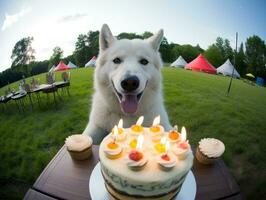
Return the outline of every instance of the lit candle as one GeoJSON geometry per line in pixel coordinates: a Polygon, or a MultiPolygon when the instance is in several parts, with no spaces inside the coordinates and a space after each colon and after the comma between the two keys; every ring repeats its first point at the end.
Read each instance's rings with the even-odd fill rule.
{"type": "Polygon", "coordinates": [[[186,131],[185,127],[182,127],[181,132],[181,142],[176,145],[174,149],[174,153],[177,155],[180,160],[182,160],[186,158],[190,150],[190,146],[186,137],[187,137],[186,131]]]}
{"type": "Polygon", "coordinates": [[[136,149],[139,150],[143,149],[142,148],[143,143],[144,139],[144,136],[143,135],[139,135],[138,138],[136,149]]]}
{"type": "Polygon", "coordinates": [[[180,148],[187,149],[189,148],[188,140],[185,139],[187,139],[187,135],[185,127],[182,127],[181,132],[181,143],[179,145],[180,148]]]}
{"type": "Polygon", "coordinates": [[[166,146],[165,145],[166,141],[166,137],[162,137],[160,141],[160,143],[155,144],[154,147],[157,153],[165,153],[166,151],[166,146]]]}
{"type": "Polygon", "coordinates": [[[173,129],[174,130],[171,130],[168,134],[168,138],[171,143],[174,143],[179,141],[180,139],[180,134],[178,132],[178,128],[176,124],[173,129]]]}
{"type": "Polygon", "coordinates": [[[116,140],[118,133],[118,128],[116,125],[114,128],[114,134],[113,139],[106,144],[105,147],[104,151],[107,157],[111,159],[116,159],[120,157],[122,152],[122,148],[120,144],[116,142],[116,140]]]}
{"type": "Polygon", "coordinates": [[[138,135],[143,133],[144,128],[142,126],[143,120],[144,122],[144,117],[143,116],[139,117],[139,118],[136,123],[136,124],[131,126],[131,133],[135,135],[138,135]]]}
{"type": "Polygon", "coordinates": [[[168,171],[174,167],[176,163],[176,157],[174,155],[170,154],[169,153],[170,143],[168,140],[165,145],[166,153],[164,154],[160,154],[157,158],[157,162],[161,168],[162,170],[167,171],[168,171]]]}
{"type": "Polygon", "coordinates": [[[158,115],[158,116],[154,118],[153,123],[151,127],[149,129],[151,135],[151,139],[155,142],[159,141],[161,137],[161,136],[164,132],[164,128],[161,126],[160,125],[160,115],[158,115]]]}
{"type": "Polygon", "coordinates": [[[112,130],[112,136],[116,138],[118,141],[122,141],[126,139],[126,135],[123,129],[123,120],[121,119],[120,118],[117,128],[118,129],[117,132],[116,137],[114,133],[115,133],[114,128],[112,130]]]}
{"type": "Polygon", "coordinates": [[[141,135],[139,135],[137,141],[136,150],[131,150],[128,156],[127,160],[127,164],[129,168],[135,171],[141,170],[147,162],[147,158],[144,155],[141,150],[142,150],[143,140],[144,142],[144,137],[141,133],[141,135]]]}

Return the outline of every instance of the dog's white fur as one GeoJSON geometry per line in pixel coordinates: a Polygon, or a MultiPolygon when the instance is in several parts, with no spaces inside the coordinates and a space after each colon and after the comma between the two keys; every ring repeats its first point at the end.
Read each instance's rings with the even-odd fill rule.
{"type": "Polygon", "coordinates": [[[164,107],[163,102],[161,79],[161,74],[160,70],[162,66],[161,59],[158,50],[163,37],[163,29],[146,40],[135,39],[131,40],[126,39],[118,40],[113,36],[108,26],[105,23],[102,27],[99,38],[99,44],[100,52],[96,64],[96,68],[94,74],[94,87],[95,91],[93,98],[89,122],[84,132],[92,137],[95,144],[99,144],[104,136],[112,129],[114,125],[118,123],[119,119],[122,118],[124,122],[124,127],[128,127],[135,123],[139,116],[144,116],[144,121],[143,125],[150,126],[157,115],[160,115],[161,119],[161,123],[165,128],[167,130],[171,129],[167,114],[164,107]],[[137,112],[132,116],[124,114],[120,107],[118,99],[114,91],[114,86],[117,91],[122,92],[121,81],[128,75],[136,75],[140,81],[138,92],[144,92],[140,100],[137,112]],[[112,61],[117,57],[124,59],[122,63],[118,65],[112,61]],[[138,62],[142,58],[146,58],[149,62],[147,65],[143,65],[138,62]]]}

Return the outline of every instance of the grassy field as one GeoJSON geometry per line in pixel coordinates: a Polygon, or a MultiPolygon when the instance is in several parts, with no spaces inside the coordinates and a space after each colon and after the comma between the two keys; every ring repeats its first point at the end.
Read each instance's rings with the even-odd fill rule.
{"type": "MultiPolygon", "coordinates": [[[[229,98],[225,95],[230,78],[188,71],[180,69],[163,68],[165,102],[171,123],[186,127],[189,133],[188,138],[194,147],[202,137],[214,137],[222,140],[226,146],[226,151],[223,158],[239,184],[243,194],[250,199],[260,199],[265,196],[266,174],[266,157],[263,150],[266,146],[266,89],[249,85],[240,80],[234,80],[229,98]]],[[[34,110],[21,114],[17,113],[15,105],[12,101],[8,103],[8,110],[0,113],[0,156],[1,160],[0,169],[0,197],[4,199],[11,199],[22,198],[25,193],[51,159],[63,144],[66,136],[76,133],[81,133],[87,123],[90,104],[90,97],[93,91],[92,82],[93,69],[85,68],[71,71],[71,96],[63,99],[56,111],[51,100],[47,105],[47,98],[43,94],[42,108],[37,108],[36,100],[34,110]]],[[[43,83],[44,74],[38,76],[43,83]]],[[[0,91],[1,96],[4,92],[4,87],[0,91]]],[[[29,103],[25,107],[30,108],[29,103]]]]}

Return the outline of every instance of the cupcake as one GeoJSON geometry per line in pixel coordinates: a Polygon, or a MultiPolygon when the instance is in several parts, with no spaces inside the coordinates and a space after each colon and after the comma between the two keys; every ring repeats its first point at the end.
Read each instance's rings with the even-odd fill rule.
{"type": "Polygon", "coordinates": [[[214,138],[205,138],[200,140],[199,145],[197,148],[196,153],[196,157],[198,161],[204,164],[211,164],[224,153],[225,149],[224,143],[219,140],[214,138]]]}
{"type": "Polygon", "coordinates": [[[129,168],[134,171],[138,171],[142,169],[143,169],[143,168],[147,162],[147,159],[145,155],[140,151],[136,150],[132,150],[128,155],[128,157],[126,159],[126,163],[129,168]]]}
{"type": "Polygon", "coordinates": [[[176,156],[177,156],[179,160],[183,160],[187,158],[187,157],[191,151],[190,145],[189,145],[188,141],[184,141],[182,142],[181,142],[177,144],[173,147],[173,151],[176,156]]]}
{"type": "Polygon", "coordinates": [[[176,163],[176,158],[173,154],[169,153],[165,154],[162,154],[158,156],[157,155],[156,161],[157,159],[157,162],[162,170],[167,171],[171,170],[175,165],[176,163]]]}
{"type": "Polygon", "coordinates": [[[92,142],[93,142],[91,137],[87,135],[83,134],[75,134],[77,135],[72,135],[66,138],[65,143],[66,147],[72,158],[72,159],[79,160],[83,160],[87,159],[91,156],[92,152],[92,142]]]}
{"type": "Polygon", "coordinates": [[[110,159],[116,159],[120,157],[122,153],[123,148],[122,147],[120,144],[110,140],[110,141],[105,144],[104,148],[103,152],[104,151],[106,156],[110,159]]]}
{"type": "Polygon", "coordinates": [[[175,143],[180,141],[180,133],[176,130],[172,130],[170,131],[169,131],[168,135],[168,139],[171,143],[175,143]]]}
{"type": "Polygon", "coordinates": [[[119,141],[124,141],[126,138],[126,134],[124,130],[122,129],[124,128],[118,128],[118,132],[116,136],[115,137],[114,131],[114,127],[112,130],[111,136],[112,138],[116,137],[116,140],[119,141]]]}
{"type": "Polygon", "coordinates": [[[164,132],[164,128],[160,125],[153,125],[155,126],[151,126],[149,129],[149,133],[151,137],[152,140],[155,141],[155,142],[160,140],[164,132]]]}
{"type": "Polygon", "coordinates": [[[144,129],[142,125],[144,118],[142,115],[137,121],[136,124],[131,126],[130,130],[130,134],[134,136],[140,136],[138,135],[143,134],[144,130],[144,129]]]}

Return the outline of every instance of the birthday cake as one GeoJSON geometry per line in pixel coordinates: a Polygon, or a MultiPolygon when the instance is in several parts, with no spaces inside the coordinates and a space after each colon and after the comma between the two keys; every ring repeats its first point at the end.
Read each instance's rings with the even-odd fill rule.
{"type": "Polygon", "coordinates": [[[105,181],[105,185],[111,199],[125,200],[142,199],[148,200],[151,199],[171,199],[178,194],[185,179],[193,164],[193,155],[189,144],[186,138],[185,128],[183,128],[180,134],[176,128],[169,132],[165,132],[164,128],[160,125],[157,117],[151,127],[142,127],[143,118],[141,117],[136,124],[128,128],[124,128],[121,122],[113,128],[112,132],[104,138],[100,145],[99,154],[102,174],[105,181]]]}

